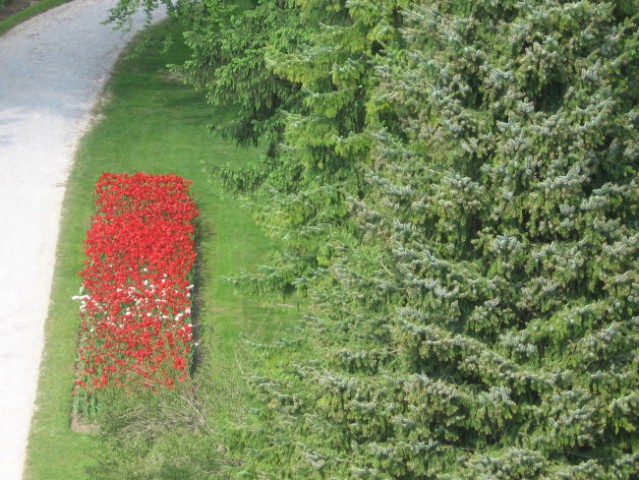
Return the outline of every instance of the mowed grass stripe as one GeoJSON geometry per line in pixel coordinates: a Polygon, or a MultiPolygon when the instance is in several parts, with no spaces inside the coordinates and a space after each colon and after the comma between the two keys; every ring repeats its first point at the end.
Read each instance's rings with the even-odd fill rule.
{"type": "Polygon", "coordinates": [[[78,304],[70,299],[78,293],[84,257],[82,246],[95,203],[93,188],[103,171],[120,172],[174,173],[192,181],[192,192],[201,212],[199,220],[201,241],[199,253],[201,262],[199,297],[202,304],[200,315],[203,364],[198,375],[208,397],[217,399],[214,422],[232,424],[234,415],[243,408],[245,384],[238,363],[246,351],[242,346],[242,338],[258,335],[272,336],[273,331],[290,322],[296,314],[287,309],[242,298],[221,278],[255,270],[264,261],[274,246],[262,233],[245,210],[209,179],[211,168],[228,163],[245,165],[255,161],[262,152],[258,149],[241,149],[211,133],[207,125],[218,123],[232,115],[231,111],[207,106],[203,98],[167,72],[166,64],[178,64],[188,56],[188,50],[178,40],[181,36],[178,27],[164,24],[151,29],[150,44],[139,53],[118,63],[101,105],[97,108],[95,125],[82,141],[68,181],[63,210],[49,316],[46,323],[44,356],[40,375],[37,408],[32,424],[25,478],[29,480],[71,480],[90,479],[85,469],[94,463],[99,440],[93,435],[70,430],[70,416],[79,324],[78,304]],[[163,52],[160,38],[169,29],[176,44],[167,53],[163,52]]]}

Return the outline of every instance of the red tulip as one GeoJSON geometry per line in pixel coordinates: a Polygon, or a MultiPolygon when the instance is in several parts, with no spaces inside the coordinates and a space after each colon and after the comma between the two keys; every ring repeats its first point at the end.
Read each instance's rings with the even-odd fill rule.
{"type": "Polygon", "coordinates": [[[187,380],[192,338],[190,319],[191,309],[190,280],[195,259],[194,231],[193,222],[199,212],[189,194],[190,183],[175,175],[119,174],[104,173],[96,184],[97,210],[85,241],[86,266],[82,272],[84,294],[75,298],[80,300],[81,330],[80,363],[76,391],[83,391],[87,396],[96,394],[100,389],[118,387],[133,391],[138,387],[157,389],[162,386],[173,388],[176,379],[181,382],[187,380]]]}

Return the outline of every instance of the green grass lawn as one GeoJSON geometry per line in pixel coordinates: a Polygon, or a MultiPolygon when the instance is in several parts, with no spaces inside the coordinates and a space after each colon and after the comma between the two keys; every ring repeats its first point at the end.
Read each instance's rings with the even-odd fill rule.
{"type": "MultiPolygon", "coordinates": [[[[26,480],[72,480],[90,478],[85,469],[93,464],[98,441],[92,434],[73,432],[70,427],[71,394],[78,336],[78,303],[71,300],[78,292],[83,261],[82,245],[95,202],[94,185],[103,171],[120,172],[174,173],[193,181],[192,192],[200,210],[200,245],[199,258],[202,264],[199,288],[202,355],[204,363],[198,374],[203,377],[203,383],[217,399],[215,421],[232,422],[233,413],[242,408],[245,385],[241,375],[242,356],[247,352],[242,346],[242,338],[266,336],[291,322],[297,314],[292,309],[240,297],[223,278],[256,269],[265,259],[274,246],[261,232],[244,209],[210,179],[211,168],[228,162],[242,166],[253,161],[261,154],[260,149],[239,149],[211,133],[207,126],[227,117],[231,112],[206,105],[202,97],[168,74],[165,65],[179,62],[188,54],[181,44],[164,54],[158,41],[153,42],[140,55],[125,59],[118,64],[101,106],[97,109],[95,126],[82,142],[67,184],[49,316],[46,325],[46,337],[37,404],[29,441],[26,480]]],[[[152,29],[156,39],[165,26],[152,29]]],[[[174,38],[181,37],[174,25],[174,38]]]]}

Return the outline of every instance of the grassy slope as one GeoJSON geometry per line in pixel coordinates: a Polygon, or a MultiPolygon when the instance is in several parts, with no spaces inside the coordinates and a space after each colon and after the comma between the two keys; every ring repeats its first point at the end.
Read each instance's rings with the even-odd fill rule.
{"type": "Polygon", "coordinates": [[[206,126],[228,116],[229,112],[205,105],[201,97],[169,76],[163,67],[168,63],[178,63],[186,53],[182,46],[177,46],[168,54],[162,54],[157,44],[139,56],[121,62],[117,67],[103,104],[98,112],[101,119],[83,141],[67,186],[50,311],[46,326],[46,343],[38,396],[38,408],[33,421],[28,453],[26,480],[71,480],[88,478],[84,470],[92,461],[97,440],[86,434],[72,432],[68,426],[78,325],[77,304],[69,299],[77,293],[80,280],[76,273],[82,268],[82,245],[94,204],[93,187],[102,171],[126,172],[175,173],[193,181],[192,190],[201,212],[201,258],[203,263],[200,296],[203,304],[201,313],[203,356],[206,365],[200,371],[211,394],[220,400],[216,410],[216,421],[231,422],[233,413],[242,406],[243,388],[238,361],[242,361],[241,337],[264,333],[270,334],[295,316],[292,312],[238,297],[222,277],[253,269],[264,259],[272,245],[261,233],[245,210],[223,195],[216,183],[207,181],[210,167],[226,163],[245,164],[260,155],[259,150],[240,150],[209,133],[206,126]]]}
{"type": "Polygon", "coordinates": [[[71,0],[43,0],[15,14],[0,22],[0,35],[6,32],[15,26],[45,11],[67,2],[71,0]]]}

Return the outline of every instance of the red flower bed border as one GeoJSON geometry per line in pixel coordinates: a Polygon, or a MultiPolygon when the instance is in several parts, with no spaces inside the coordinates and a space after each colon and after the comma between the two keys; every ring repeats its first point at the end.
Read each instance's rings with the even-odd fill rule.
{"type": "Polygon", "coordinates": [[[120,387],[132,391],[141,388],[173,387],[176,383],[188,381],[190,360],[192,356],[191,293],[191,279],[195,259],[194,220],[199,212],[189,194],[189,182],[175,175],[123,174],[103,173],[96,186],[97,208],[85,241],[85,268],[80,274],[83,280],[83,294],[75,298],[80,300],[81,330],[76,395],[91,402],[102,389],[120,387]]]}

